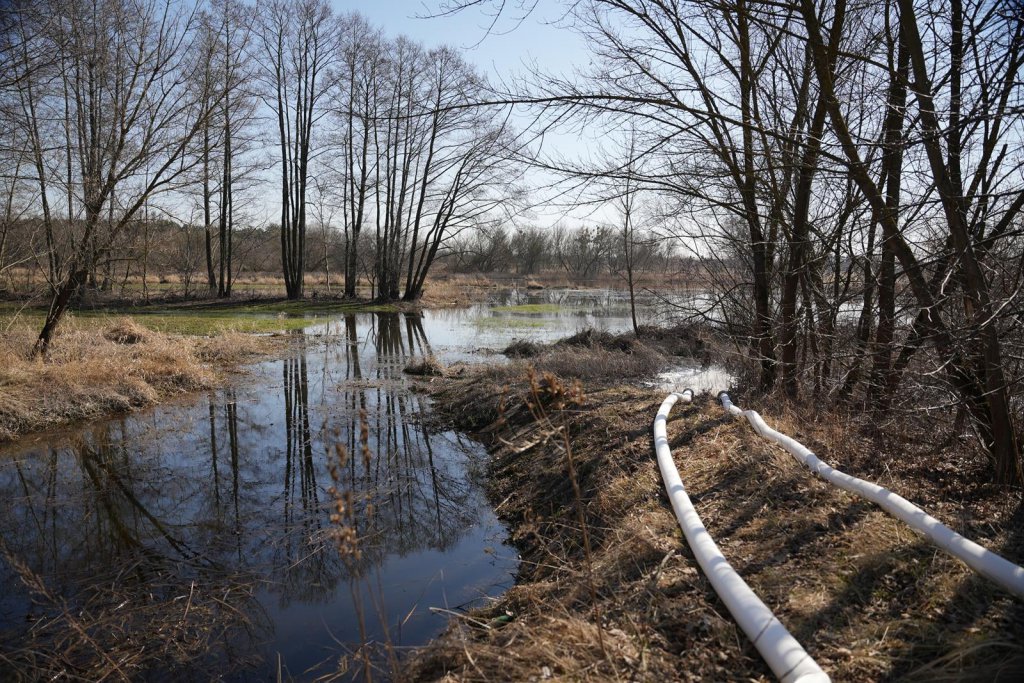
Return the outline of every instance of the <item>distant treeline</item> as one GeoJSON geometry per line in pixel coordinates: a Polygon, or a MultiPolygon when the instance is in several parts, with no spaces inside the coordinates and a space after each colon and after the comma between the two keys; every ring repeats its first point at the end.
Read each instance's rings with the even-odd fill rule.
{"type": "MultiPolygon", "coordinates": [[[[608,226],[496,227],[490,230],[468,230],[446,241],[436,259],[436,267],[443,272],[521,275],[559,274],[570,280],[582,282],[605,276],[626,276],[627,260],[621,228],[608,226]]],[[[121,241],[111,247],[105,259],[95,259],[84,285],[100,292],[116,292],[127,283],[172,277],[179,296],[204,295],[209,291],[205,267],[204,226],[179,223],[165,218],[148,221],[134,221],[123,228],[121,241]]],[[[7,269],[0,281],[0,292],[25,294],[45,286],[45,266],[37,256],[43,249],[43,220],[37,217],[12,221],[8,228],[9,245],[5,258],[21,267],[7,269]]],[[[281,254],[278,225],[263,227],[236,227],[233,237],[234,250],[230,280],[279,273],[281,254]]],[[[663,238],[653,233],[636,233],[632,246],[636,275],[694,279],[704,270],[693,257],[676,254],[677,241],[663,238]]],[[[344,290],[350,245],[339,225],[313,225],[307,234],[305,259],[308,272],[326,276],[338,292],[344,290]]],[[[363,235],[357,249],[356,271],[360,287],[370,287],[370,296],[377,292],[376,241],[369,235],[363,235]]]]}

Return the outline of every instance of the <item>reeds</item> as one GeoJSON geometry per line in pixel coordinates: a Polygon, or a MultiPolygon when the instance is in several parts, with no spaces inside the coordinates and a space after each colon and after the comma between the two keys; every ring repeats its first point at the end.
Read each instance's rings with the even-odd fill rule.
{"type": "Polygon", "coordinates": [[[573,492],[577,520],[582,538],[585,561],[587,586],[589,590],[598,642],[602,655],[607,656],[604,640],[600,606],[594,581],[593,556],[589,529],[584,511],[584,502],[578,478],[569,429],[564,417],[564,410],[584,405],[583,387],[578,380],[568,387],[552,374],[546,372],[539,381],[535,371],[531,368],[528,373],[530,395],[526,404],[541,435],[541,443],[558,448],[564,456],[569,479],[573,492]]]}
{"type": "MultiPolygon", "coordinates": [[[[332,459],[327,464],[332,483],[327,490],[331,500],[330,534],[337,552],[348,574],[350,592],[360,635],[360,641],[351,652],[358,668],[350,672],[347,659],[340,660],[337,672],[328,673],[325,680],[341,677],[358,676],[368,683],[373,682],[376,671],[387,681],[396,678],[400,665],[397,651],[390,636],[390,621],[385,608],[382,586],[371,584],[363,563],[363,540],[359,529],[366,533],[373,529],[375,512],[374,497],[377,492],[372,489],[364,490],[359,499],[346,482],[345,472],[352,457],[337,435],[332,459]],[[375,617],[383,635],[381,642],[371,639],[368,618],[375,617]],[[364,601],[361,587],[365,584],[370,598],[370,606],[364,601]]],[[[369,418],[365,409],[359,409],[358,455],[364,472],[370,472],[373,456],[369,441],[369,418]]],[[[353,644],[342,644],[348,648],[353,644]]]]}

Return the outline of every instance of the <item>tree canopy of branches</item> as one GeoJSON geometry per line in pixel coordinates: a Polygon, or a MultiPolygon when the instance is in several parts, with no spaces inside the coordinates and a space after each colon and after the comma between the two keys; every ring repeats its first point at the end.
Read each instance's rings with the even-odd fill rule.
{"type": "Polygon", "coordinates": [[[516,138],[506,121],[492,122],[494,109],[471,106],[484,100],[485,85],[480,77],[457,53],[448,48],[427,50],[403,38],[389,42],[367,29],[358,17],[350,17],[339,84],[334,108],[342,124],[334,142],[342,151],[329,166],[340,179],[341,194],[333,200],[341,205],[350,246],[346,270],[347,282],[354,287],[359,236],[368,223],[373,226],[376,256],[375,275],[379,298],[414,300],[421,296],[426,277],[444,243],[468,228],[485,228],[509,213],[518,175],[511,161],[516,138]]]}
{"type": "MultiPolygon", "coordinates": [[[[599,187],[628,186],[661,202],[663,230],[677,236],[704,262],[716,295],[689,313],[730,329],[759,367],[757,383],[797,397],[806,390],[818,400],[863,401],[884,417],[900,388],[915,380],[930,401],[949,402],[970,419],[1000,482],[1023,483],[1020,452],[1022,229],[1024,186],[1021,67],[1024,63],[1024,14],[1012,0],[887,0],[876,3],[850,3],[846,0],[799,0],[788,3],[747,0],[588,0],[564,4],[598,59],[591,70],[568,78],[535,73],[527,84],[496,99],[534,107],[545,125],[634,132],[630,146],[614,150],[604,162],[542,164],[599,187]]],[[[484,5],[498,18],[505,3],[454,0],[439,6],[443,14],[484,5]]],[[[516,3],[517,10],[532,11],[533,3],[516,3]]]]}
{"type": "Polygon", "coordinates": [[[168,0],[68,2],[14,3],[12,24],[5,37],[15,75],[3,96],[20,104],[14,123],[31,166],[46,238],[46,256],[53,299],[36,349],[45,352],[55,328],[76,290],[83,285],[93,263],[105,258],[115,240],[155,192],[174,187],[188,168],[187,154],[203,124],[202,109],[188,86],[188,75],[198,61],[194,43],[194,13],[168,0]],[[68,218],[58,227],[57,205],[62,202],[68,218]]]}
{"type": "Polygon", "coordinates": [[[337,15],[326,0],[278,1],[210,0],[195,4],[182,0],[44,0],[5,4],[0,45],[5,70],[0,85],[0,114],[11,133],[0,150],[3,173],[0,245],[0,273],[16,264],[40,262],[53,299],[37,348],[43,354],[64,311],[90,288],[111,288],[115,262],[140,261],[145,284],[151,249],[151,226],[163,236],[165,218],[180,226],[187,272],[204,251],[207,288],[219,296],[230,296],[238,263],[234,242],[236,222],[248,219],[247,234],[260,227],[261,213],[277,210],[281,269],[289,298],[302,297],[309,258],[329,259],[335,231],[344,236],[345,292],[354,297],[359,278],[369,279],[382,299],[419,299],[429,270],[448,241],[464,229],[488,227],[513,210],[518,173],[511,162],[517,138],[501,108],[477,106],[487,88],[483,78],[452,48],[427,49],[403,37],[387,38],[358,14],[337,15]],[[264,191],[257,202],[237,202],[236,192],[254,198],[273,172],[279,177],[279,201],[264,191]],[[319,253],[314,255],[306,230],[311,202],[320,221],[319,253]],[[363,268],[360,251],[373,256],[373,268],[363,268]],[[366,229],[374,234],[371,248],[361,236],[366,229]],[[193,245],[196,224],[203,237],[193,245]]]}

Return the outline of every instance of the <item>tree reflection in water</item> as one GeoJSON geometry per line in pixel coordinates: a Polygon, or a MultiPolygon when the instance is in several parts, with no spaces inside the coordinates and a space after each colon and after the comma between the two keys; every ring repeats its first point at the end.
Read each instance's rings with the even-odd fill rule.
{"type": "MultiPolygon", "coordinates": [[[[424,427],[425,399],[410,391],[401,371],[410,357],[432,354],[420,316],[383,313],[332,320],[313,337],[299,335],[285,359],[262,364],[236,386],[211,393],[205,401],[172,406],[47,439],[53,447],[15,446],[0,461],[0,532],[6,546],[67,601],[108,593],[111,600],[130,589],[174,600],[195,591],[226,596],[216,610],[221,636],[193,658],[195,668],[261,654],[263,669],[276,667],[279,655],[285,668],[295,674],[342,651],[337,643],[359,643],[356,604],[372,605],[364,638],[414,644],[431,637],[444,623],[425,610],[450,598],[457,604],[476,598],[508,579],[515,562],[484,553],[501,532],[473,478],[471,450],[452,433],[432,433],[424,427]],[[337,443],[349,450],[343,485],[352,491],[361,552],[358,563],[343,562],[331,542],[327,466],[337,443]],[[363,459],[361,432],[365,423],[369,459],[363,459]]],[[[4,643],[24,642],[27,616],[36,610],[8,562],[0,562],[6,592],[0,599],[0,625],[4,643]]]]}
{"type": "Polygon", "coordinates": [[[255,644],[272,626],[253,595],[256,577],[238,567],[223,564],[186,525],[179,525],[170,510],[186,489],[158,476],[161,467],[151,467],[127,446],[125,422],[110,422],[79,434],[64,447],[2,463],[0,485],[7,503],[2,512],[3,584],[7,590],[0,601],[4,630],[2,672],[11,677],[65,677],[70,670],[85,679],[110,675],[112,665],[126,675],[147,676],[157,671],[184,670],[212,675],[226,668],[251,666],[255,644]],[[20,589],[25,582],[33,587],[32,602],[20,589]],[[29,630],[17,629],[18,621],[33,625],[29,630]]]}

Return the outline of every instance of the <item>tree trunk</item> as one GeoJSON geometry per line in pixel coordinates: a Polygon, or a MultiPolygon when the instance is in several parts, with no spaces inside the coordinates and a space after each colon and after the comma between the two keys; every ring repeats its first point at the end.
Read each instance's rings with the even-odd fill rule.
{"type": "MultiPolygon", "coordinates": [[[[955,249],[959,256],[962,271],[961,284],[964,290],[964,307],[971,336],[977,339],[971,354],[976,357],[976,382],[984,387],[986,411],[976,411],[983,436],[991,441],[985,445],[995,460],[995,474],[997,483],[1024,483],[1024,473],[1021,468],[1019,446],[1003,363],[1002,352],[987,280],[977,257],[975,242],[966,224],[963,190],[959,185],[959,145],[956,127],[959,94],[956,87],[959,79],[954,79],[951,99],[952,119],[947,141],[948,164],[944,162],[940,144],[940,129],[913,3],[909,0],[899,0],[903,36],[909,51],[913,78],[911,84],[918,102],[921,121],[925,134],[923,139],[929,163],[955,249]]],[[[953,63],[958,61],[956,50],[959,3],[953,0],[953,63]]],[[[968,396],[967,400],[973,402],[976,396],[968,396]]]]}
{"type": "MultiPolygon", "coordinates": [[[[203,145],[203,204],[206,257],[208,288],[211,292],[218,290],[218,286],[213,262],[211,224],[212,220],[211,213],[211,197],[209,171],[210,146],[209,121],[204,124],[203,145]]],[[[207,109],[207,118],[209,113],[207,109]]]]}
{"type": "Polygon", "coordinates": [[[759,216],[756,195],[756,176],[754,160],[752,104],[753,90],[753,69],[746,4],[741,0],[736,10],[739,33],[740,69],[740,89],[742,128],[742,148],[743,164],[740,189],[748,226],[753,263],[753,294],[755,309],[753,339],[757,349],[761,371],[759,384],[762,389],[767,389],[775,385],[777,365],[773,339],[770,300],[770,264],[768,249],[759,216]]]}
{"type": "Polygon", "coordinates": [[[70,276],[58,288],[52,301],[43,327],[34,346],[33,355],[38,357],[44,356],[48,353],[54,334],[59,323],[70,304],[72,298],[85,281],[88,275],[88,270],[72,264],[70,276]]]}

